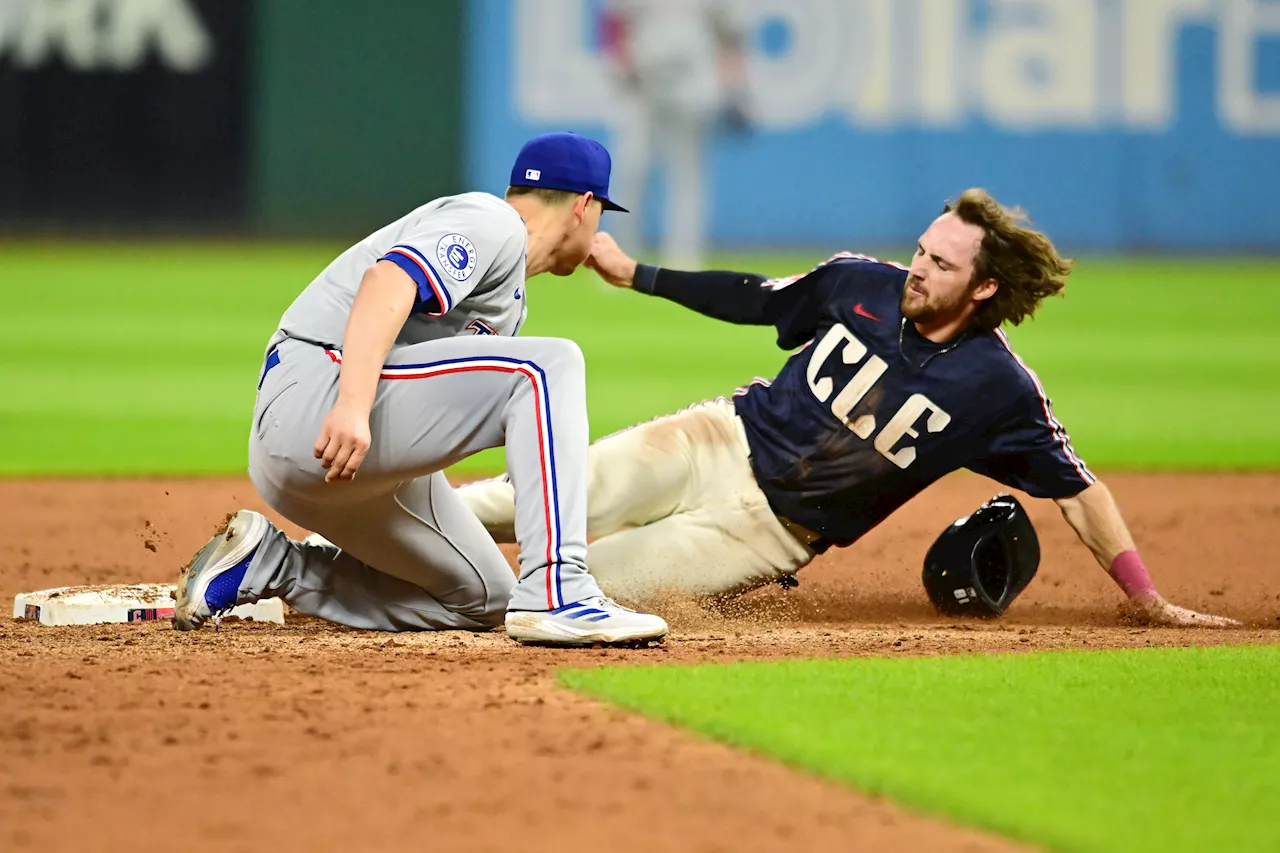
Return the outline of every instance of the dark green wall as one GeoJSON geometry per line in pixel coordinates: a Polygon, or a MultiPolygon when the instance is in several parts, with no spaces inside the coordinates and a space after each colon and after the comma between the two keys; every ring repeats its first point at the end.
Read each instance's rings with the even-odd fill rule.
{"type": "Polygon", "coordinates": [[[301,0],[258,0],[253,88],[254,166],[251,176],[252,208],[256,229],[267,234],[364,234],[434,197],[461,191],[461,159],[464,38],[462,0],[365,0],[353,3],[318,3],[301,0]]]}

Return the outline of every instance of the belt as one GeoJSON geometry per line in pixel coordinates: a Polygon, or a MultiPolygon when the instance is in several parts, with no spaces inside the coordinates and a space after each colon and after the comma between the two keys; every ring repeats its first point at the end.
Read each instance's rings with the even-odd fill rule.
{"type": "Polygon", "coordinates": [[[265,380],[267,374],[276,366],[280,364],[281,360],[278,348],[273,348],[266,357],[263,370],[261,374],[258,389],[260,390],[265,380]]]}
{"type": "Polygon", "coordinates": [[[778,520],[787,531],[798,541],[806,547],[810,547],[816,542],[823,539],[822,535],[813,531],[786,518],[781,516],[777,516],[778,520]]]}

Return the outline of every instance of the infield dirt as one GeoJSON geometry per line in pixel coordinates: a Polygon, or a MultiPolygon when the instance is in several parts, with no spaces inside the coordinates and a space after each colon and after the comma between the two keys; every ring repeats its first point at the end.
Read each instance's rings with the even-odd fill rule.
{"type": "MultiPolygon", "coordinates": [[[[1004,619],[990,623],[939,620],[919,588],[923,551],[947,522],[971,511],[999,488],[976,475],[952,477],[927,491],[853,548],[827,554],[802,572],[798,590],[764,589],[717,614],[687,602],[665,602],[674,633],[663,647],[645,650],[518,648],[499,633],[394,635],[358,632],[291,615],[285,627],[229,622],[221,630],[179,635],[163,623],[53,629],[26,621],[0,621],[0,850],[271,850],[275,851],[589,849],[605,851],[858,849],[964,851],[1020,849],[1006,841],[918,815],[567,693],[554,684],[557,667],[818,655],[904,655],[1219,643],[1280,643],[1280,562],[1272,545],[1280,526],[1280,474],[1108,477],[1160,588],[1179,604],[1241,618],[1248,627],[1231,631],[1152,629],[1130,623],[1117,607],[1121,597],[1047,501],[1028,502],[1045,551],[1040,574],[1004,619]]],[[[231,508],[263,506],[246,480],[0,481],[0,600],[8,608],[18,592],[75,584],[170,581],[231,508]]]]}

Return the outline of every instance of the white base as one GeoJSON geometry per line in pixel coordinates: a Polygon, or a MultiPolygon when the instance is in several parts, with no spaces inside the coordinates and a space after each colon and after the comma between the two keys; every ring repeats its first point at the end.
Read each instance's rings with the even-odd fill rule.
{"type": "MultiPolygon", "coordinates": [[[[14,618],[34,619],[45,625],[84,625],[164,620],[173,619],[175,604],[175,586],[168,584],[117,584],[67,587],[20,594],[14,600],[14,618]]],[[[275,598],[235,607],[225,615],[258,621],[284,624],[284,605],[280,599],[275,598]]]]}

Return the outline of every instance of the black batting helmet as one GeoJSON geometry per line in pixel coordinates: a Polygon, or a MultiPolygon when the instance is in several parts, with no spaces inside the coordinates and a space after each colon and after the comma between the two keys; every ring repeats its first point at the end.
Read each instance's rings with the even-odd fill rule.
{"type": "Polygon", "coordinates": [[[929,598],[940,612],[947,615],[969,615],[987,618],[999,616],[1034,577],[1040,560],[1040,548],[1033,525],[1020,503],[1011,494],[999,494],[984,504],[970,516],[958,520],[946,528],[930,548],[925,558],[922,579],[929,598]]]}

